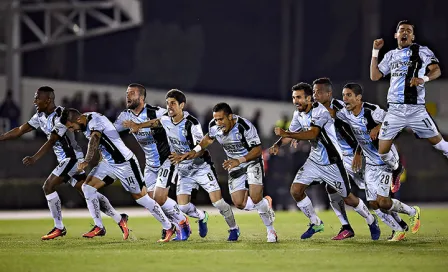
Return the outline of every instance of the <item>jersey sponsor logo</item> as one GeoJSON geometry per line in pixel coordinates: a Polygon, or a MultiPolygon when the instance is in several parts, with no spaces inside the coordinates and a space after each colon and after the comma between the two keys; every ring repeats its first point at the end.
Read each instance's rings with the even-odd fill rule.
{"type": "Polygon", "coordinates": [[[227,143],[223,144],[223,148],[229,153],[236,153],[244,149],[244,145],[240,142],[236,142],[238,143],[227,143]]]}

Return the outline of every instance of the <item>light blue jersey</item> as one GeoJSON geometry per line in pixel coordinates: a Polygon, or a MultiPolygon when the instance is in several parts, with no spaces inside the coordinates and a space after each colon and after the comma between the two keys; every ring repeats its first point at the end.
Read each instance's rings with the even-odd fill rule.
{"type": "MultiPolygon", "coordinates": [[[[345,156],[349,156],[353,155],[355,150],[357,146],[357,142],[349,125],[341,120],[336,118],[335,123],[336,135],[343,154],[345,156]]],[[[345,105],[343,101],[337,99],[333,99],[330,103],[330,108],[337,112],[345,108],[345,105]]]]}
{"type": "Polygon", "coordinates": [[[413,44],[408,47],[401,49],[397,48],[386,53],[383,59],[379,64],[378,67],[383,76],[391,74],[390,85],[387,99],[388,103],[399,104],[425,104],[425,88],[424,84],[417,86],[410,87],[410,81],[412,77],[422,78],[426,74],[428,66],[432,64],[438,64],[439,62],[432,51],[428,47],[415,44],[413,44]]]}
{"type": "Polygon", "coordinates": [[[342,162],[342,151],[339,145],[335,130],[334,121],[329,112],[321,103],[315,102],[308,113],[304,112],[295,111],[288,131],[297,132],[304,130],[310,130],[312,126],[316,126],[321,129],[320,133],[316,139],[310,141],[311,149],[309,159],[315,163],[321,165],[327,165],[342,162]]]}

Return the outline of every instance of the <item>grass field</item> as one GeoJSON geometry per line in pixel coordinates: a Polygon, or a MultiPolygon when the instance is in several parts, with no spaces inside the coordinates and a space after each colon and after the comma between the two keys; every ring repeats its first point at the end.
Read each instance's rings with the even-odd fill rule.
{"type": "Polygon", "coordinates": [[[302,213],[296,212],[278,212],[275,223],[279,238],[279,244],[266,244],[266,232],[257,213],[237,214],[236,218],[241,230],[240,241],[235,243],[226,242],[227,234],[225,222],[221,216],[211,216],[209,223],[209,234],[204,240],[197,235],[197,225],[192,221],[193,234],[188,242],[159,244],[155,242],[160,236],[160,225],[152,218],[130,218],[129,225],[133,232],[134,239],[122,242],[120,229],[109,218],[105,219],[107,236],[91,239],[82,238],[81,234],[89,230],[91,219],[64,219],[68,233],[65,237],[50,241],[41,241],[40,237],[52,228],[52,219],[24,220],[0,220],[0,271],[56,271],[60,272],[81,271],[212,271],[295,271],[303,270],[312,271],[385,271],[390,268],[394,271],[447,271],[448,259],[448,209],[422,209],[422,226],[419,233],[413,235],[409,233],[406,241],[395,243],[387,242],[386,238],[391,231],[381,222],[382,235],[379,241],[371,241],[365,221],[353,212],[349,212],[349,216],[356,233],[356,238],[344,241],[330,241],[331,237],[339,231],[339,223],[332,212],[322,212],[318,214],[325,223],[325,232],[317,234],[311,239],[304,241],[300,240],[300,234],[306,230],[307,221],[302,213]]]}

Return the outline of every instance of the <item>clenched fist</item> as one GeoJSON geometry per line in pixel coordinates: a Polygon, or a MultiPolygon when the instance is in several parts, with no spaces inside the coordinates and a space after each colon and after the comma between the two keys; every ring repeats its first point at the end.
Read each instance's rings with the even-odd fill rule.
{"type": "Polygon", "coordinates": [[[380,50],[384,45],[384,40],[382,39],[376,39],[375,41],[374,39],[373,45],[373,49],[375,49],[380,50]]]}

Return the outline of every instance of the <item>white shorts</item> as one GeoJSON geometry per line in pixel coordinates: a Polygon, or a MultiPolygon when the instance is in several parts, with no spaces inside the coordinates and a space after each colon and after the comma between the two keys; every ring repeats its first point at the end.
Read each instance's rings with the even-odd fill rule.
{"type": "Polygon", "coordinates": [[[61,177],[72,186],[74,187],[77,183],[86,179],[86,175],[84,171],[78,172],[78,171],[77,167],[80,160],[71,158],[64,158],[59,164],[52,172],[52,174],[58,177],[61,177]]]}
{"type": "Polygon", "coordinates": [[[203,189],[209,193],[220,190],[220,189],[215,172],[212,168],[209,163],[203,163],[200,167],[191,169],[188,172],[184,170],[178,172],[178,178],[176,190],[177,195],[191,195],[192,189],[198,189],[200,185],[203,189]]]}
{"type": "Polygon", "coordinates": [[[146,186],[148,191],[154,191],[156,187],[162,188],[166,188],[170,186],[171,183],[175,184],[175,180],[177,173],[175,166],[171,164],[168,158],[160,167],[151,167],[146,165],[145,169],[144,178],[146,186]]]}
{"type": "Polygon", "coordinates": [[[365,176],[366,188],[366,197],[367,201],[372,201],[376,200],[378,195],[385,197],[389,197],[390,189],[392,178],[392,172],[389,166],[385,165],[381,165],[379,166],[367,164],[365,170],[365,176]]]}
{"type": "Polygon", "coordinates": [[[245,167],[229,173],[228,185],[230,194],[231,194],[237,191],[243,190],[247,190],[249,187],[245,184],[259,185],[263,186],[263,181],[264,175],[263,166],[260,161],[249,165],[245,167]]]}
{"type": "Polygon", "coordinates": [[[117,179],[119,179],[124,189],[129,192],[136,194],[140,193],[142,189],[145,185],[143,181],[143,177],[135,154],[131,159],[123,163],[119,164],[111,164],[104,160],[100,161],[98,165],[92,169],[92,171],[88,174],[103,181],[108,185],[112,183],[117,179]]]}
{"type": "Polygon", "coordinates": [[[297,173],[293,182],[307,185],[311,185],[313,182],[326,183],[334,189],[343,197],[347,197],[350,193],[350,187],[349,178],[347,173],[344,167],[342,162],[334,164],[326,165],[320,165],[314,162],[309,159],[307,160],[297,173]]]}
{"type": "MultiPolygon", "coordinates": [[[[352,168],[352,164],[354,156],[355,155],[346,155],[348,156],[343,156],[343,163],[346,170],[349,175],[353,180],[358,187],[359,189],[363,190],[365,189],[364,172],[364,165],[362,168],[360,171],[361,172],[354,172],[352,168]]],[[[363,161],[364,163],[364,158],[363,161]]]]}
{"type": "Polygon", "coordinates": [[[383,122],[379,136],[379,140],[389,140],[394,139],[403,128],[408,127],[420,138],[430,138],[438,135],[439,131],[433,119],[426,110],[425,105],[399,104],[390,104],[385,118],[383,122]]]}

